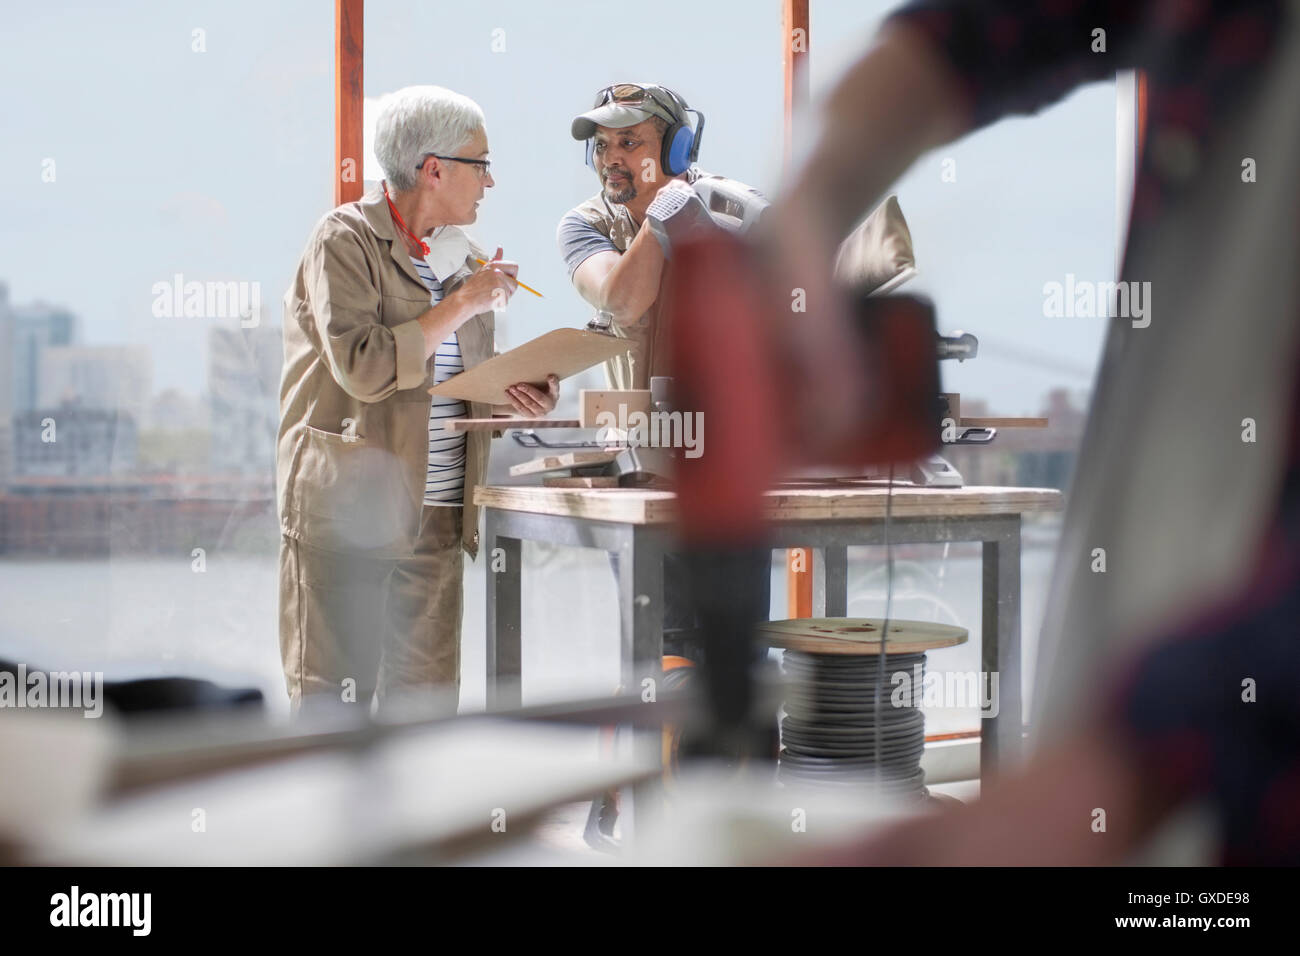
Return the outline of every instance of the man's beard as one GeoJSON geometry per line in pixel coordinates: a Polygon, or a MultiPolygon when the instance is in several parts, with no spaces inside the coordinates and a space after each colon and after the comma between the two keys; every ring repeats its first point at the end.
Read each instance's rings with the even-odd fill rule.
{"type": "Polygon", "coordinates": [[[628,174],[626,184],[619,192],[611,191],[611,185],[608,177],[605,181],[605,194],[607,199],[614,204],[624,204],[629,202],[636,198],[637,192],[634,178],[628,174]]]}

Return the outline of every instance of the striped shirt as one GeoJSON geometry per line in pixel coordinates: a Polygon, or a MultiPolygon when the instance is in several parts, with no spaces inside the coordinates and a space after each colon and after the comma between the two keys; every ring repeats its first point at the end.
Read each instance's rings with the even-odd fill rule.
{"type": "MultiPolygon", "coordinates": [[[[449,433],[443,429],[443,420],[467,417],[468,411],[464,401],[435,395],[431,400],[427,472],[424,502],[427,506],[458,507],[463,505],[466,458],[466,438],[464,433],[449,433]]],[[[439,384],[465,370],[457,335],[454,331],[438,348],[435,354],[434,385],[439,384]]],[[[431,303],[436,304],[443,299],[442,283],[437,279],[424,259],[411,257],[412,263],[431,293],[431,303]]]]}

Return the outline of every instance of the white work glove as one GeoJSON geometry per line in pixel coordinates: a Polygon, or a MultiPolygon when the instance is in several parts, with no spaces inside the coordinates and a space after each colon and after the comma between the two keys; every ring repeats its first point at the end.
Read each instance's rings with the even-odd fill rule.
{"type": "Polygon", "coordinates": [[[671,242],[679,241],[694,232],[714,225],[708,209],[690,185],[680,180],[671,180],[659,190],[647,209],[646,222],[660,244],[666,258],[670,257],[671,242]]]}

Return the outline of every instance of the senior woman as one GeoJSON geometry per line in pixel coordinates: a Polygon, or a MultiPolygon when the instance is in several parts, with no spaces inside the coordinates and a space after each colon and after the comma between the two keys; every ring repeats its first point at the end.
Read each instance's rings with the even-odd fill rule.
{"type": "Polygon", "coordinates": [[[471,99],[440,87],[418,86],[394,92],[382,103],[373,148],[386,179],[359,202],[345,204],[324,215],[310,236],[285,303],[281,420],[277,448],[277,500],[282,533],[280,557],[280,648],[292,710],[341,701],[367,706],[421,690],[459,688],[463,550],[475,558],[480,540],[472,490],[487,473],[490,433],[447,433],[441,423],[451,417],[485,417],[501,411],[537,417],[555,408],[559,382],[551,375],[546,392],[523,382],[510,390],[512,406],[491,406],[430,397],[428,388],[493,356],[494,308],[503,306],[518,284],[497,255],[480,269],[474,259],[488,259],[458,227],[474,222],[486,188],[493,186],[483,112],[471,99]]]}

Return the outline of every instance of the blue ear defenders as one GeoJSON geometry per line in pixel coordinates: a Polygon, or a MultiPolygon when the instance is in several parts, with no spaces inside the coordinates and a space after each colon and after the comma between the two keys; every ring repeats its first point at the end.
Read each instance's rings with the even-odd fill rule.
{"type": "Polygon", "coordinates": [[[704,125],[704,115],[697,110],[691,110],[681,98],[670,90],[661,87],[678,105],[678,110],[669,109],[670,114],[682,117],[669,126],[663,134],[660,161],[660,166],[669,176],[675,176],[685,172],[698,157],[699,145],[704,125]],[[687,121],[687,112],[694,112],[697,118],[697,127],[693,131],[687,121]]]}
{"type": "MultiPolygon", "coordinates": [[[[681,97],[664,87],[655,87],[671,97],[671,105],[663,102],[650,87],[643,87],[647,95],[673,117],[682,117],[670,124],[663,134],[659,161],[661,169],[669,176],[675,176],[685,172],[697,160],[705,121],[705,117],[700,111],[689,108],[681,97]],[[697,119],[694,131],[687,120],[687,113],[694,113],[697,119]]],[[[594,137],[587,139],[585,147],[585,162],[588,167],[594,169],[594,137]]],[[[594,106],[599,107],[608,101],[608,89],[602,91],[594,106]]]]}

